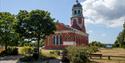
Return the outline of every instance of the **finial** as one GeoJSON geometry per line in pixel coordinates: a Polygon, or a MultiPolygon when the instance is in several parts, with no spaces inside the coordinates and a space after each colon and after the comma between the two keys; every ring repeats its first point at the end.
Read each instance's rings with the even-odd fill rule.
{"type": "Polygon", "coordinates": [[[76,0],[76,3],[80,3],[78,2],[80,1],[76,0]]]}

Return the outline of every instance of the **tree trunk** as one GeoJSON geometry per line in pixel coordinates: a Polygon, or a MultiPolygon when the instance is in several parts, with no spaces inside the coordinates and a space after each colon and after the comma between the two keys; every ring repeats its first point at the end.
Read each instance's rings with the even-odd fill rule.
{"type": "Polygon", "coordinates": [[[39,58],[40,53],[39,49],[40,37],[39,35],[37,42],[38,42],[37,49],[38,47],[38,60],[39,58]]]}
{"type": "Polygon", "coordinates": [[[7,42],[5,42],[5,50],[7,53],[7,49],[8,45],[7,42]]]}

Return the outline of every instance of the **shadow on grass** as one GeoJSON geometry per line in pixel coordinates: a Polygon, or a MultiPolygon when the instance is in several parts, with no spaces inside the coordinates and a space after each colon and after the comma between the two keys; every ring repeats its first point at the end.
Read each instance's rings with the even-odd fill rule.
{"type": "Polygon", "coordinates": [[[29,63],[60,63],[60,60],[52,57],[41,57],[38,59],[36,59],[32,56],[26,56],[21,58],[20,58],[17,63],[26,63],[24,62],[29,63]]]}

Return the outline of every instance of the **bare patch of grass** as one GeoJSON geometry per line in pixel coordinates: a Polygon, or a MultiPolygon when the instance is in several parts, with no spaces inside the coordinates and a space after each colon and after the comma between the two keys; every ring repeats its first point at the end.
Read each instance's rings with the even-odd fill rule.
{"type": "Polygon", "coordinates": [[[5,50],[4,48],[0,47],[0,53],[5,50]]]}
{"type": "Polygon", "coordinates": [[[60,52],[58,51],[63,51],[61,50],[49,50],[43,49],[41,50],[42,56],[49,57],[53,57],[58,59],[62,57],[56,53],[60,52]]]}
{"type": "MultiPolygon", "coordinates": [[[[121,48],[116,48],[108,49],[102,48],[104,49],[100,49],[100,51],[96,53],[99,54],[105,55],[116,56],[124,56],[125,57],[125,49],[121,48]]],[[[98,63],[125,63],[125,58],[122,57],[111,57],[111,60],[108,60],[108,57],[102,57],[102,59],[96,58],[90,60],[97,62],[98,63]]]]}

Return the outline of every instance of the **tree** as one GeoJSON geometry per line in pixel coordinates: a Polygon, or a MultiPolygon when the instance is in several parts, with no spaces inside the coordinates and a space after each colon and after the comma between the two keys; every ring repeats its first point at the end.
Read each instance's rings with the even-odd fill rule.
{"type": "Polygon", "coordinates": [[[88,45],[91,46],[101,47],[105,47],[106,46],[102,43],[97,41],[93,41],[88,45]]]}
{"type": "Polygon", "coordinates": [[[39,48],[40,40],[44,40],[47,36],[55,32],[53,31],[56,30],[54,20],[55,19],[51,18],[50,13],[46,11],[42,10],[33,10],[30,12],[25,11],[27,10],[22,10],[18,13],[17,17],[18,23],[16,30],[17,28],[17,32],[21,35],[19,36],[23,38],[23,39],[27,39],[31,41],[34,40],[36,40],[38,43],[37,47],[38,49],[38,55],[39,53],[39,48]]]}
{"type": "Polygon", "coordinates": [[[114,47],[121,47],[125,48],[125,23],[124,21],[123,28],[122,32],[118,33],[120,34],[118,35],[116,40],[114,44],[114,47]]]}
{"type": "Polygon", "coordinates": [[[14,15],[12,15],[8,12],[0,12],[0,44],[5,46],[5,50],[7,51],[7,47],[10,45],[17,45],[17,41],[15,41],[15,40],[18,35],[16,35],[14,28],[14,27],[16,24],[16,20],[14,15]]]}

